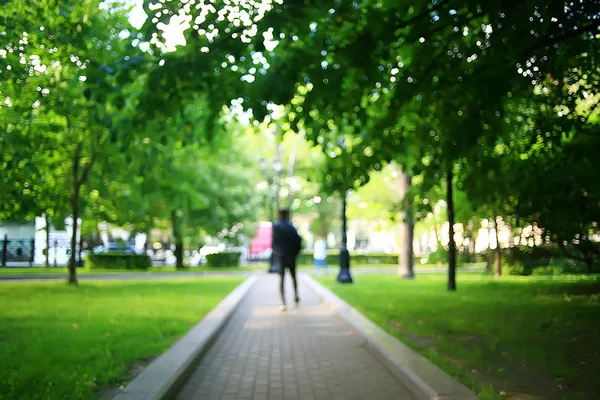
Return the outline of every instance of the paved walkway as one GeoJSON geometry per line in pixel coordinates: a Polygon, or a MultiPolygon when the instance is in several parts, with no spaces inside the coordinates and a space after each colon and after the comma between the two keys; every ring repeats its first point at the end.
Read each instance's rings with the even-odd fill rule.
{"type": "MultiPolygon", "coordinates": [[[[300,285],[301,304],[298,308],[291,306],[286,313],[279,311],[278,276],[265,274],[260,276],[240,306],[200,363],[178,395],[178,400],[199,399],[361,399],[369,398],[386,399],[412,399],[405,388],[370,351],[365,342],[346,322],[319,299],[308,287],[300,285]]],[[[291,285],[288,281],[286,294],[291,305],[293,296],[291,285]]]]}

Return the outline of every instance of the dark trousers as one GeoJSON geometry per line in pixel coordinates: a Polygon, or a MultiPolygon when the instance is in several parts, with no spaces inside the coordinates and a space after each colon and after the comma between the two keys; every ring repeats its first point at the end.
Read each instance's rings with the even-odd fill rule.
{"type": "Polygon", "coordinates": [[[285,302],[284,286],[285,270],[289,268],[290,274],[291,273],[296,301],[298,301],[298,293],[296,271],[296,261],[287,260],[280,260],[282,259],[278,260],[277,259],[280,276],[280,292],[283,305],[285,302]]]}

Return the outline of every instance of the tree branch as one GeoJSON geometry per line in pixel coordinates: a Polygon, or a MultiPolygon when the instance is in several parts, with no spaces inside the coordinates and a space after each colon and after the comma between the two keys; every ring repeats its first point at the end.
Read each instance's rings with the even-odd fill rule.
{"type": "Polygon", "coordinates": [[[80,141],[76,147],[73,157],[73,165],[72,163],[73,175],[75,179],[74,185],[78,185],[78,181],[79,181],[77,177],[79,168],[79,162],[80,162],[83,145],[80,141]]]}
{"type": "Polygon", "coordinates": [[[90,172],[96,160],[98,155],[98,151],[94,151],[91,158],[90,162],[86,165],[80,178],[77,183],[79,187],[80,186],[83,185],[87,180],[90,172]]]}
{"type": "Polygon", "coordinates": [[[431,8],[420,14],[403,21],[395,25],[395,30],[403,28],[408,26],[420,19],[425,17],[429,15],[429,14],[442,8],[454,0],[442,0],[431,8]]]}
{"type": "Polygon", "coordinates": [[[543,38],[537,43],[525,50],[523,54],[525,57],[532,52],[542,47],[553,45],[574,37],[581,35],[587,31],[600,27],[600,20],[596,20],[598,21],[585,25],[581,26],[580,28],[569,31],[562,35],[553,37],[551,36],[547,36],[543,38]]]}

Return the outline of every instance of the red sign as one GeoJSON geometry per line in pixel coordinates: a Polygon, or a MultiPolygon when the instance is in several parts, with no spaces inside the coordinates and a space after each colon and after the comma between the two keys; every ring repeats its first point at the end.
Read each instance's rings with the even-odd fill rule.
{"type": "Polygon", "coordinates": [[[250,255],[256,255],[261,253],[267,250],[271,249],[272,239],[272,224],[269,222],[261,222],[258,229],[257,235],[251,242],[249,251],[250,255]]]}

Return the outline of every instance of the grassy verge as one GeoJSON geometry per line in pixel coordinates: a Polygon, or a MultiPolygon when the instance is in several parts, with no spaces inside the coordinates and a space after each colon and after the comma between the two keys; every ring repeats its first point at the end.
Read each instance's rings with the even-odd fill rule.
{"type": "MultiPolygon", "coordinates": [[[[398,268],[398,264],[351,264],[351,270],[354,268],[375,268],[373,269],[382,268],[398,268]]],[[[414,268],[417,273],[421,269],[439,269],[440,271],[444,271],[448,268],[447,264],[421,264],[419,263],[414,265],[414,268]]],[[[486,263],[467,263],[459,265],[459,270],[464,267],[471,268],[484,268],[486,265],[486,263]]],[[[314,268],[314,264],[301,264],[300,267],[304,269],[309,268],[314,268]]],[[[328,265],[329,269],[335,270],[339,269],[339,265],[332,265],[328,265]]]]}
{"type": "Polygon", "coordinates": [[[100,281],[73,287],[60,283],[25,283],[0,285],[0,395],[0,399],[76,399],[97,398],[110,386],[118,386],[130,379],[137,369],[165,350],[195,324],[237,285],[242,281],[243,277],[209,277],[211,278],[159,281],[114,282],[100,281]]]}
{"type": "MultiPolygon", "coordinates": [[[[180,271],[171,266],[154,266],[146,270],[103,269],[98,269],[78,268],[78,274],[133,273],[145,274],[158,273],[177,273],[182,271],[187,272],[221,272],[244,271],[257,271],[268,270],[268,264],[250,264],[238,267],[191,267],[180,271]]],[[[5,268],[0,268],[0,276],[5,275],[38,274],[67,274],[67,267],[7,267],[5,268]]],[[[397,268],[398,264],[353,264],[350,268],[397,268]]],[[[416,264],[414,269],[418,272],[419,269],[436,269],[445,270],[448,265],[424,264],[416,264]]],[[[485,267],[485,263],[472,263],[463,265],[460,267],[485,267]]],[[[302,269],[307,269],[314,268],[314,265],[303,264],[299,266],[302,269]]],[[[330,265],[328,269],[335,270],[339,269],[339,265],[330,265]]]]}
{"type": "Polygon", "coordinates": [[[483,399],[597,399],[599,393],[600,325],[600,276],[565,276],[552,278],[518,277],[504,277],[498,280],[480,274],[461,274],[458,280],[458,291],[454,293],[446,292],[444,275],[423,275],[414,281],[402,281],[391,275],[361,275],[353,285],[339,285],[330,277],[322,276],[316,278],[390,333],[396,336],[469,386],[483,399]]]}
{"type": "MultiPolygon", "coordinates": [[[[177,273],[182,271],[187,272],[220,272],[243,271],[250,271],[266,269],[266,266],[250,265],[249,266],[233,267],[190,267],[180,271],[171,266],[156,266],[152,267],[147,270],[123,269],[99,269],[77,268],[78,274],[94,274],[117,273],[137,273],[141,274],[162,273],[177,273]]],[[[5,268],[0,268],[0,275],[37,274],[67,274],[68,270],[67,267],[7,267],[5,268]]]]}

